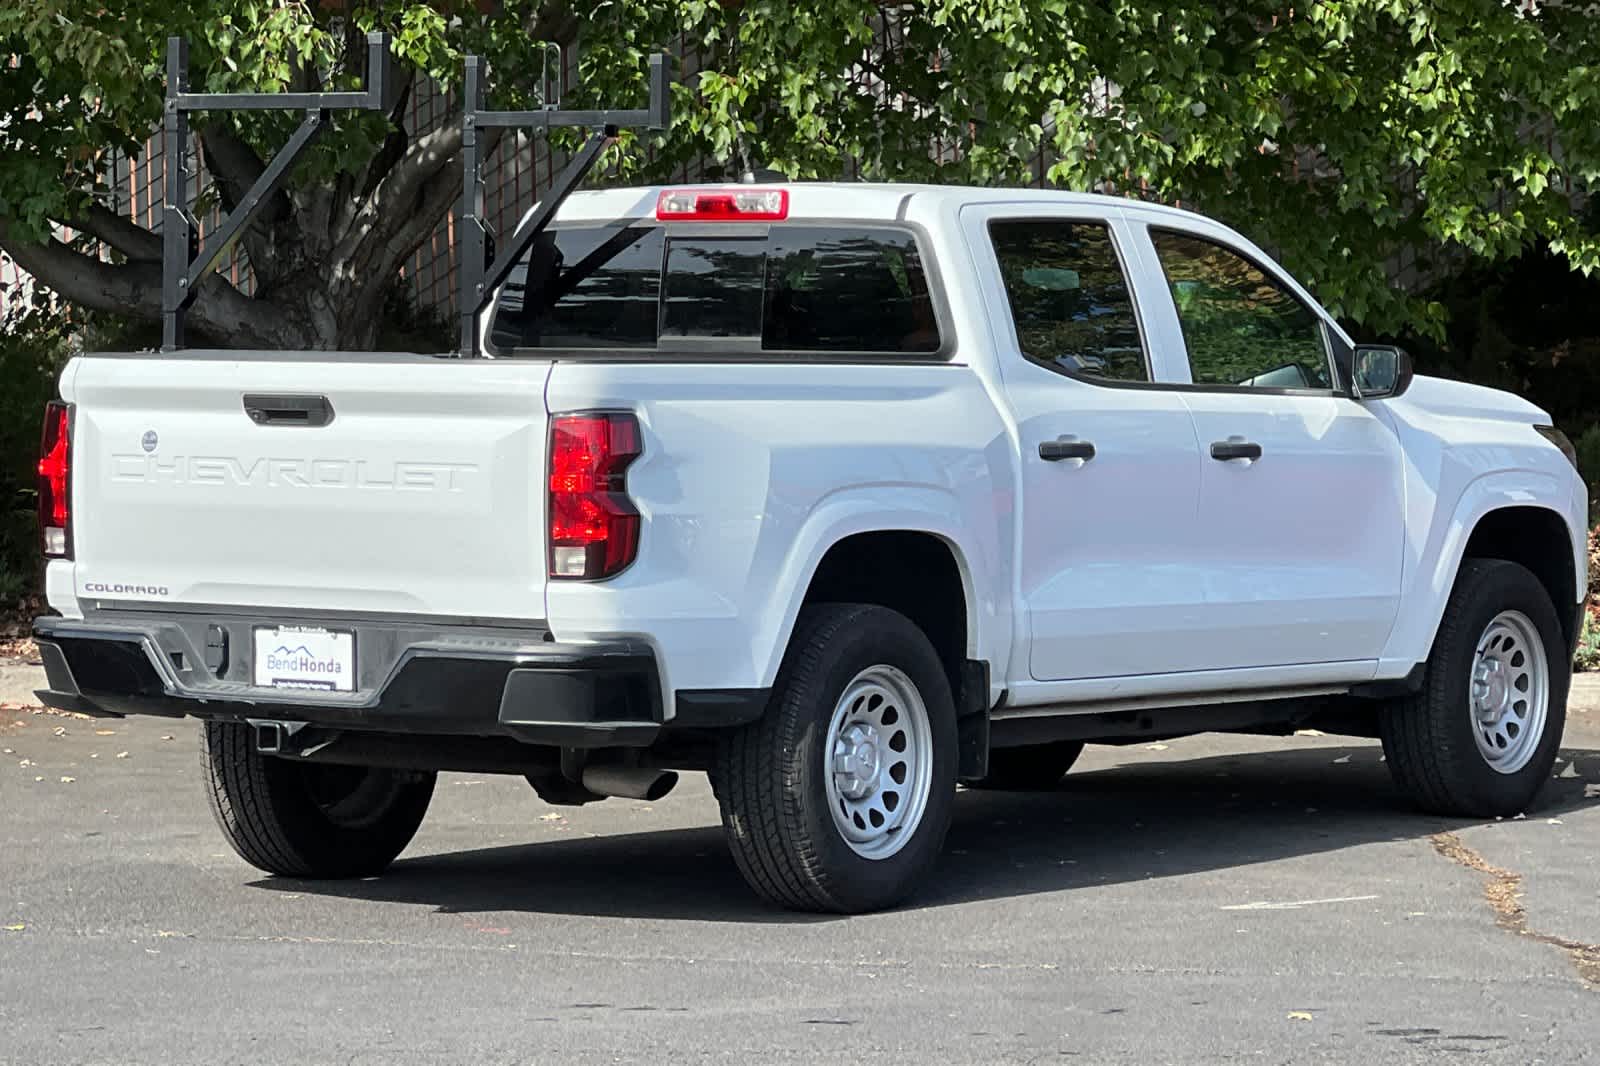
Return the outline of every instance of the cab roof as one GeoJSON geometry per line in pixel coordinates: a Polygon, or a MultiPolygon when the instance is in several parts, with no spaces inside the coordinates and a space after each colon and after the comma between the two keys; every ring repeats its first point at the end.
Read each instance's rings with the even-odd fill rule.
{"type": "Polygon", "coordinates": [[[715,189],[783,189],[789,191],[789,218],[819,218],[888,221],[906,217],[914,201],[919,209],[957,208],[969,203],[1032,203],[1078,206],[1101,211],[1127,206],[1191,219],[1199,217],[1190,212],[1134,199],[1102,194],[1019,188],[956,186],[903,183],[793,182],[782,181],[735,185],[722,183],[672,184],[574,192],[561,206],[556,215],[557,222],[609,221],[628,218],[654,218],[659,193],[668,190],[715,189]]]}

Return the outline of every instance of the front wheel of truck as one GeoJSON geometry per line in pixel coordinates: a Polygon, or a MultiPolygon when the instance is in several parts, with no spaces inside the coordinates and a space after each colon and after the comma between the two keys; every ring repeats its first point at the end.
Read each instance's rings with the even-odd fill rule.
{"type": "Polygon", "coordinates": [[[434,788],[435,774],[368,767],[298,762],[256,751],[251,728],[244,723],[208,722],[203,725],[202,762],[212,812],[230,845],[246,862],[270,874],[313,879],[362,877],[382,873],[411,841],[427,810],[434,788]]]}
{"type": "Polygon", "coordinates": [[[1516,563],[1491,559],[1467,559],[1461,566],[1427,662],[1422,687],[1384,710],[1380,721],[1383,746],[1393,778],[1420,807],[1433,813],[1459,817],[1507,817],[1524,812],[1548,780],[1562,736],[1570,675],[1569,652],[1552,600],[1534,574],[1516,563]]]}
{"type": "Polygon", "coordinates": [[[855,913],[897,904],[917,886],[939,855],[950,821],[957,767],[955,712],[948,676],[927,637],[907,617],[886,608],[855,604],[810,605],[802,611],[764,717],[722,738],[715,772],[725,831],[740,871],[756,892],[773,903],[798,910],[855,913]]]}

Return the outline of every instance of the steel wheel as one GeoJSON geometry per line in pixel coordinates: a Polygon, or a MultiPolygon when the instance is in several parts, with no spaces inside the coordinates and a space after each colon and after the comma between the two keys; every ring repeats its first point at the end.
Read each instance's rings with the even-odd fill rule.
{"type": "Polygon", "coordinates": [[[880,860],[895,855],[913,836],[927,806],[933,769],[932,736],[927,710],[918,689],[902,671],[887,665],[876,665],[861,671],[846,687],[831,717],[823,751],[827,800],[834,823],[850,848],[863,859],[880,860]]]}
{"type": "Polygon", "coordinates": [[[715,788],[733,858],[755,892],[778,905],[812,911],[858,913],[895,905],[915,889],[936,861],[951,820],[959,749],[955,709],[945,666],[922,630],[900,613],[873,604],[825,603],[803,606],[763,717],[719,737],[715,788]]]}
{"type": "Polygon", "coordinates": [[[1506,610],[1492,618],[1477,642],[1471,668],[1470,699],[1474,738],[1480,753],[1490,767],[1500,774],[1513,774],[1525,767],[1541,744],[1546,722],[1550,689],[1548,665],[1543,642],[1533,622],[1520,611],[1506,610]]]}

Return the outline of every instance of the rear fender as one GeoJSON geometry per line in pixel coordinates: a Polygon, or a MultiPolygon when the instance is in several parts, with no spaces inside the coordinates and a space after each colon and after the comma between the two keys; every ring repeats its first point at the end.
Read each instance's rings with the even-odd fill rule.
{"type": "Polygon", "coordinates": [[[895,531],[928,533],[942,540],[952,552],[961,580],[966,611],[967,657],[1004,664],[1011,637],[1009,612],[1005,601],[990,590],[1004,588],[998,543],[979,544],[957,519],[960,513],[958,499],[949,493],[923,486],[855,486],[826,496],[808,517],[774,584],[786,593],[760,620],[755,645],[768,650],[759,670],[763,688],[774,683],[806,594],[824,556],[832,546],[856,534],[895,531]]]}

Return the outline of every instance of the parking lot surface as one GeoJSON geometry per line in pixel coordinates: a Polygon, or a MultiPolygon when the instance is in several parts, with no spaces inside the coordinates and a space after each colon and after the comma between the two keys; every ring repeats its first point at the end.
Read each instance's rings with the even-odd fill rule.
{"type": "Polygon", "coordinates": [[[195,724],[152,719],[103,722],[9,708],[0,719],[0,1062],[662,1063],[667,1062],[1584,1062],[1600,1053],[1600,688],[1576,697],[1564,752],[1541,806],[1516,820],[1464,823],[1408,813],[1389,783],[1376,743],[1315,735],[1277,739],[1215,736],[1090,751],[1055,792],[960,795],[946,856],[926,890],[899,911],[845,919],[769,911],[748,895],[723,844],[711,791],[697,774],[657,804],[615,800],[578,809],[545,807],[521,779],[443,774],[423,831],[387,877],[350,884],[269,879],[235,858],[212,826],[201,790],[195,724]]]}

